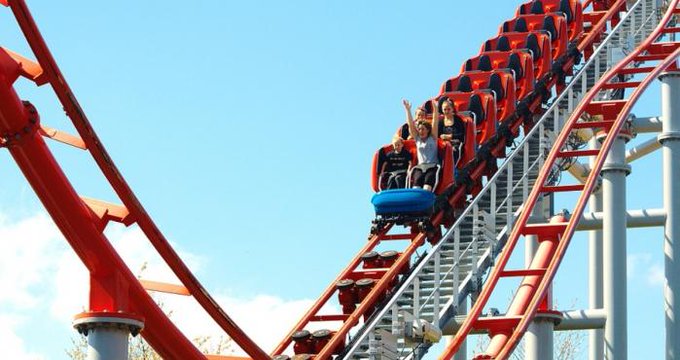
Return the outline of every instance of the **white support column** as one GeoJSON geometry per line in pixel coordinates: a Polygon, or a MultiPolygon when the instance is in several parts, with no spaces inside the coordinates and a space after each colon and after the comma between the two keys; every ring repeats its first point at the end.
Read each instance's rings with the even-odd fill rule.
{"type": "Polygon", "coordinates": [[[661,144],[659,143],[657,139],[653,138],[649,140],[635,146],[629,149],[626,153],[626,162],[630,163],[643,157],[661,148],[661,144]]]}
{"type": "MultiPolygon", "coordinates": [[[[655,209],[634,210],[626,210],[627,226],[629,228],[662,227],[665,225],[666,217],[665,209],[655,209]]],[[[604,214],[601,212],[589,212],[583,214],[577,226],[577,231],[588,231],[601,230],[604,214]]],[[[600,196],[599,202],[601,208],[601,194],[600,196]]]]}
{"type": "MultiPolygon", "coordinates": [[[[538,246],[538,236],[534,235],[526,235],[525,238],[525,267],[529,267],[537,250],[538,246]]],[[[544,203],[543,199],[538,199],[532,211],[531,217],[537,219],[545,219],[544,208],[544,203]]]]}
{"type": "MultiPolygon", "coordinates": [[[[553,360],[553,343],[554,319],[545,318],[541,316],[537,316],[535,320],[530,325],[525,335],[524,356],[526,360],[553,360]]],[[[525,236],[525,267],[528,267],[533,259],[538,246],[538,237],[534,235],[525,236]]],[[[536,204],[532,212],[532,217],[539,218],[546,218],[546,211],[545,207],[548,202],[545,197],[536,202],[536,204]]]]}
{"type": "Polygon", "coordinates": [[[530,325],[524,337],[525,341],[525,355],[524,359],[529,360],[549,360],[553,359],[553,354],[554,350],[553,345],[555,319],[542,317],[540,313],[536,317],[530,325]]]}
{"type": "Polygon", "coordinates": [[[662,131],[662,119],[659,117],[635,117],[634,114],[631,120],[632,124],[631,125],[635,133],[656,133],[662,131]]]}
{"type": "Polygon", "coordinates": [[[556,331],[572,330],[604,329],[606,321],[606,315],[603,309],[590,309],[586,310],[574,310],[562,312],[562,318],[559,324],[555,328],[556,331]]]}
{"type": "Polygon", "coordinates": [[[680,319],[677,315],[675,304],[675,299],[680,297],[680,259],[675,258],[680,255],[680,167],[677,162],[680,157],[680,72],[669,72],[660,76],[662,93],[662,105],[663,131],[658,138],[663,147],[663,174],[664,206],[667,213],[664,234],[665,273],[664,299],[666,340],[666,359],[680,360],[680,319]]]}
{"type": "Polygon", "coordinates": [[[124,360],[128,359],[128,344],[129,334],[135,336],[140,332],[144,325],[141,320],[133,316],[117,316],[120,314],[110,313],[82,313],[77,316],[73,324],[79,333],[87,337],[88,347],[87,356],[87,360],[124,360]]]}
{"type": "MultiPolygon", "coordinates": [[[[585,310],[572,310],[564,312],[542,313],[536,315],[544,320],[550,319],[552,323],[560,322],[554,328],[555,331],[587,330],[590,329],[603,329],[606,321],[604,309],[589,309],[585,310]]],[[[455,335],[463,323],[466,319],[466,315],[457,315],[446,323],[442,330],[445,335],[450,335],[455,335]]],[[[483,329],[473,329],[470,334],[486,334],[487,332],[483,329]]],[[[453,338],[449,336],[448,342],[453,338]]]]}
{"type": "MultiPolygon", "coordinates": [[[[590,231],[589,238],[589,309],[603,309],[603,303],[602,288],[603,283],[602,262],[602,250],[603,252],[602,234],[602,230],[590,231]]],[[[589,330],[589,360],[599,360],[604,358],[604,329],[589,330]]],[[[594,213],[602,211],[602,194],[600,190],[592,194],[589,201],[589,210],[594,213]]],[[[590,147],[593,149],[599,148],[599,142],[594,137],[590,142],[590,147]]],[[[595,159],[591,157],[590,162],[592,168],[595,159]]]]}
{"type": "Polygon", "coordinates": [[[627,225],[626,212],[626,176],[630,171],[630,167],[625,164],[625,142],[631,138],[623,133],[615,139],[601,172],[603,180],[602,189],[603,212],[602,249],[603,291],[603,307],[606,313],[607,320],[604,333],[604,359],[611,360],[627,360],[627,291],[626,236],[627,225]]]}
{"type": "MultiPolygon", "coordinates": [[[[453,360],[468,360],[467,353],[467,340],[464,340],[461,344],[457,352],[454,356],[453,360]]],[[[468,301],[467,296],[464,301],[460,305],[456,314],[465,316],[468,311],[468,301]]],[[[450,342],[454,337],[449,337],[450,342]]]]}

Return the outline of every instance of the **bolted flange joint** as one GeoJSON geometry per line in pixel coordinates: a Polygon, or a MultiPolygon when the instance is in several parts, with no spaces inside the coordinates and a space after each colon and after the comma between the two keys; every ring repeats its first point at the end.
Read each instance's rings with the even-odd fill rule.
{"type": "Polygon", "coordinates": [[[676,131],[671,131],[673,132],[666,132],[662,133],[657,136],[657,141],[663,145],[663,144],[668,141],[675,141],[680,140],[680,132],[676,131]]]}
{"type": "Polygon", "coordinates": [[[631,166],[626,164],[604,164],[602,167],[601,172],[605,172],[614,171],[624,172],[626,176],[630,174],[631,172],[631,166]]]}
{"type": "Polygon", "coordinates": [[[538,310],[534,318],[534,321],[548,321],[552,322],[556,326],[560,324],[564,317],[562,312],[553,310],[538,310]]]}
{"type": "Polygon", "coordinates": [[[129,332],[133,337],[138,335],[142,330],[144,326],[144,318],[140,316],[126,313],[98,312],[84,312],[75,316],[73,323],[73,327],[82,335],[87,336],[90,331],[100,329],[119,330],[129,332]]]}
{"type": "MultiPolygon", "coordinates": [[[[627,177],[631,172],[631,166],[625,163],[625,160],[621,159],[618,161],[612,162],[606,161],[603,165],[601,169],[601,173],[610,172],[623,172],[627,177]]],[[[630,127],[632,123],[628,120],[617,136],[618,139],[622,139],[627,144],[633,137],[633,133],[630,127]]],[[[600,143],[604,142],[606,137],[606,133],[602,132],[597,134],[596,138],[600,143]]]]}
{"type": "Polygon", "coordinates": [[[668,71],[661,73],[658,77],[659,80],[662,80],[667,77],[680,77],[680,71],[668,71]]]}
{"type": "Polygon", "coordinates": [[[39,127],[40,118],[36,108],[28,101],[22,101],[23,105],[26,110],[27,118],[26,124],[21,128],[10,131],[0,134],[0,147],[10,147],[16,145],[29,136],[36,132],[39,127]]]}

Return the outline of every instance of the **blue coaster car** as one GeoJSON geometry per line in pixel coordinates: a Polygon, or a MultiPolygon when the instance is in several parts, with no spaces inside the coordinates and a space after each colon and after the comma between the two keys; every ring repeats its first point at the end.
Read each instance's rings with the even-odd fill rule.
{"type": "Polygon", "coordinates": [[[416,220],[423,217],[429,217],[432,213],[436,195],[432,192],[421,189],[394,189],[392,190],[387,190],[374,194],[371,201],[374,206],[377,217],[387,220],[393,220],[402,223],[409,221],[416,220]]]}

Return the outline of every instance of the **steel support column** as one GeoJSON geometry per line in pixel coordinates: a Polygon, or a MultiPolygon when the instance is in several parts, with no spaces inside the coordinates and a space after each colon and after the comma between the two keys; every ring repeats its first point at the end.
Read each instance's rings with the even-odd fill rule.
{"type": "Polygon", "coordinates": [[[629,149],[626,153],[626,162],[630,163],[643,157],[661,148],[661,144],[659,144],[657,139],[653,138],[649,140],[635,146],[629,149]]]}
{"type": "Polygon", "coordinates": [[[634,114],[631,120],[632,124],[631,125],[635,132],[636,133],[649,133],[660,132],[662,129],[662,121],[661,117],[635,117],[634,114]]]}
{"type": "MultiPolygon", "coordinates": [[[[587,309],[585,310],[572,310],[563,312],[560,314],[554,314],[551,316],[546,316],[546,314],[538,314],[538,317],[543,317],[544,319],[551,318],[553,323],[560,318],[559,324],[555,325],[554,330],[559,331],[584,330],[593,329],[603,329],[606,321],[605,313],[603,309],[587,309]]],[[[448,321],[442,330],[447,335],[455,334],[465,320],[466,315],[457,315],[448,321]]],[[[470,333],[475,334],[484,334],[487,332],[483,329],[475,329],[470,333]]],[[[447,342],[453,337],[449,336],[447,342]]]]}
{"type": "MultiPolygon", "coordinates": [[[[589,305],[590,309],[603,309],[602,283],[603,279],[602,266],[602,250],[603,252],[602,234],[601,230],[590,231],[589,238],[589,305]]],[[[599,360],[603,358],[604,350],[604,331],[600,329],[589,330],[589,360],[599,360]]],[[[591,212],[596,213],[602,211],[602,192],[596,192],[590,197],[589,204],[589,208],[591,212]]],[[[597,141],[591,141],[591,145],[597,141]]]]}
{"type": "MultiPolygon", "coordinates": [[[[529,267],[531,263],[538,247],[538,235],[526,235],[525,238],[525,267],[529,267]]],[[[531,217],[535,219],[539,219],[544,222],[546,217],[544,213],[544,201],[538,200],[532,211],[531,217]]]]}
{"type": "Polygon", "coordinates": [[[541,317],[538,314],[529,327],[524,337],[525,341],[525,360],[548,360],[553,359],[553,348],[554,320],[541,317]]]}
{"type": "MultiPolygon", "coordinates": [[[[643,210],[630,210],[626,211],[627,225],[628,228],[661,227],[665,225],[666,217],[664,209],[645,209],[643,210]]],[[[576,229],[579,231],[601,230],[604,214],[601,212],[590,213],[584,213],[576,229]]]]}
{"type": "Polygon", "coordinates": [[[601,173],[603,179],[602,190],[603,223],[602,238],[602,277],[603,281],[602,304],[605,311],[607,320],[604,333],[604,359],[611,360],[625,360],[627,356],[627,295],[626,232],[627,228],[626,209],[626,177],[631,168],[625,164],[625,144],[630,138],[625,135],[620,135],[614,142],[603,167],[601,173]]]}
{"type": "Polygon", "coordinates": [[[665,274],[664,296],[666,343],[666,359],[680,359],[680,322],[676,312],[675,299],[680,297],[680,259],[675,258],[680,255],[680,181],[680,167],[677,163],[677,159],[680,158],[680,72],[670,72],[661,75],[663,132],[658,138],[663,147],[663,175],[664,205],[666,212],[666,218],[664,234],[665,274]]]}
{"type": "MultiPolygon", "coordinates": [[[[468,359],[467,354],[467,341],[466,339],[460,346],[458,351],[454,356],[453,360],[466,360],[468,359]]],[[[468,310],[468,298],[466,297],[464,301],[460,304],[457,313],[460,315],[466,315],[468,310]]],[[[453,339],[453,337],[448,337],[449,341],[453,339]]]]}
{"type": "MultiPolygon", "coordinates": [[[[549,360],[553,359],[553,342],[554,320],[537,316],[529,327],[525,336],[525,359],[530,360],[549,360]]],[[[538,236],[532,235],[525,236],[525,267],[529,268],[538,247],[538,236]]],[[[537,201],[532,212],[532,217],[546,219],[546,206],[549,201],[548,197],[537,201]]]]}

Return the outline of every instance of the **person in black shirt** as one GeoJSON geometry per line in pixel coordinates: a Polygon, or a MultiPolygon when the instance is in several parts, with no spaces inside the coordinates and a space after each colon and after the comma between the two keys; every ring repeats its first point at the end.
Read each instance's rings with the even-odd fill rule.
{"type": "Polygon", "coordinates": [[[440,104],[443,115],[443,121],[439,121],[439,128],[440,139],[450,142],[453,149],[454,171],[459,160],[462,156],[465,140],[466,125],[463,120],[455,114],[453,104],[450,99],[444,97],[440,100],[440,104]]]}
{"type": "Polygon", "coordinates": [[[394,149],[387,153],[380,173],[381,175],[381,182],[386,181],[387,185],[386,189],[391,189],[404,188],[407,172],[411,165],[412,161],[412,157],[409,151],[404,150],[403,140],[399,137],[394,136],[392,143],[394,149]]]}

